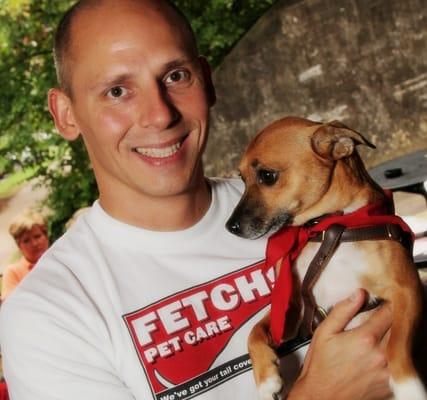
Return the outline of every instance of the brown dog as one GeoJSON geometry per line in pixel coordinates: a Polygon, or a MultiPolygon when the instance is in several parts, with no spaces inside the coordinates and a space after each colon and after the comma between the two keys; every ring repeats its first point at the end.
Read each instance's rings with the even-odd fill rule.
{"type": "MultiPolygon", "coordinates": [[[[246,187],[244,195],[227,223],[227,228],[233,233],[246,238],[255,238],[278,231],[284,225],[301,226],[319,217],[340,212],[346,215],[365,206],[386,199],[383,190],[369,177],[355,148],[359,143],[373,147],[362,135],[336,121],[325,124],[294,117],[288,117],[274,123],[263,130],[249,145],[242,159],[239,168],[246,187]]],[[[380,240],[360,240],[341,243],[325,267],[310,284],[308,296],[316,303],[317,310],[328,311],[339,301],[361,286],[369,293],[370,301],[377,300],[390,302],[393,314],[393,323],[387,348],[387,355],[391,377],[391,385],[395,398],[399,400],[427,400],[426,392],[415,370],[411,356],[414,337],[422,311],[422,294],[421,285],[409,250],[396,240],[391,237],[379,236],[380,240]]],[[[282,385],[278,370],[278,360],[274,350],[269,332],[270,318],[268,314],[251,332],[248,345],[253,364],[255,379],[261,398],[266,400],[275,397],[282,385]]],[[[310,263],[317,252],[322,243],[309,241],[292,267],[294,286],[291,304],[287,314],[287,326],[283,341],[295,337],[301,329],[308,310],[301,288],[310,263]]],[[[369,316],[370,311],[359,314],[352,322],[351,327],[359,324],[369,316]]],[[[276,268],[276,277],[282,264],[280,259],[276,268]]]]}

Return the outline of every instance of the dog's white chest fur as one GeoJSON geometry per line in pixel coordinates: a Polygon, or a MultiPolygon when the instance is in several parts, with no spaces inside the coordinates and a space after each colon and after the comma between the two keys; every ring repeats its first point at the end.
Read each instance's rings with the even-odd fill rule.
{"type": "MultiPolygon", "coordinates": [[[[362,276],[366,276],[369,263],[364,254],[354,243],[341,243],[324,270],[321,274],[313,289],[313,293],[318,305],[328,311],[338,302],[347,297],[357,289],[363,287],[361,280],[362,276]]],[[[301,281],[305,275],[311,262],[315,256],[320,246],[320,243],[309,242],[299,256],[294,267],[301,281]]]]}

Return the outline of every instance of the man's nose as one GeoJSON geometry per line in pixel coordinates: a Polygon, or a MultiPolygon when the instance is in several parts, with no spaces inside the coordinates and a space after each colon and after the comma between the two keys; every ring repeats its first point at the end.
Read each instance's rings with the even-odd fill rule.
{"type": "Polygon", "coordinates": [[[180,114],[165,90],[160,84],[155,84],[148,93],[145,93],[144,98],[140,105],[140,125],[144,128],[152,128],[160,130],[171,128],[180,118],[180,114]]]}

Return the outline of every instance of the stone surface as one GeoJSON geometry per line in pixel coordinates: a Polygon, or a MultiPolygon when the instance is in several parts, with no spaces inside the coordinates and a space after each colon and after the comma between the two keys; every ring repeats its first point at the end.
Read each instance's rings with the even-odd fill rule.
{"type": "Polygon", "coordinates": [[[323,121],[337,119],[366,135],[377,147],[377,151],[361,149],[362,156],[370,167],[388,159],[427,147],[427,0],[279,0],[240,41],[213,74],[217,90],[218,100],[212,114],[211,134],[205,157],[206,174],[226,176],[232,174],[248,141],[264,126],[276,119],[288,115],[295,115],[323,121]]]}

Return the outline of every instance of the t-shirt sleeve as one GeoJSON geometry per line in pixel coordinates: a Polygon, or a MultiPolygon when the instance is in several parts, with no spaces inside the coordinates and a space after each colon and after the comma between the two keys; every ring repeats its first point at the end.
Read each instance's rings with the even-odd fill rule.
{"type": "Polygon", "coordinates": [[[66,319],[42,311],[37,302],[35,304],[18,302],[13,295],[2,306],[0,314],[0,341],[3,359],[3,367],[11,398],[15,400],[74,400],[78,399],[129,400],[134,398],[129,390],[121,380],[102,348],[105,344],[104,340],[95,340],[97,326],[84,326],[78,316],[68,309],[63,311],[68,314],[66,319]]]}

